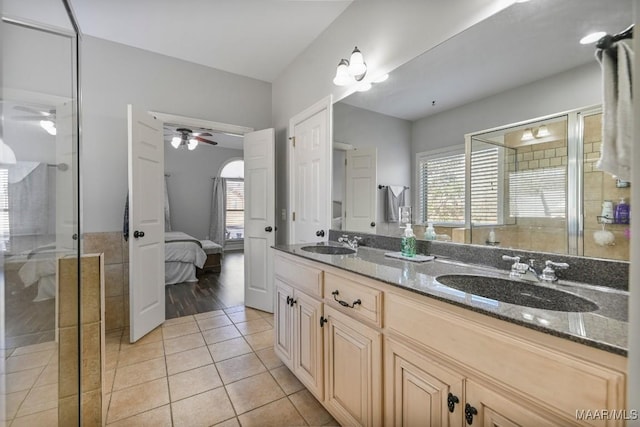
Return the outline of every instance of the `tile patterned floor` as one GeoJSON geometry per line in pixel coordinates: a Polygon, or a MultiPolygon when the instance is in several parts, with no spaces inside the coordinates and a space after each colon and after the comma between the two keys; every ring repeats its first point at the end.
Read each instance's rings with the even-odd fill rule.
{"type": "Polygon", "coordinates": [[[186,426],[190,427],[211,426],[237,427],[334,426],[339,425],[331,416],[280,361],[273,351],[273,315],[241,306],[171,319],[133,345],[128,343],[128,330],[108,333],[106,339],[106,359],[105,404],[108,408],[106,419],[107,426],[186,426]]]}

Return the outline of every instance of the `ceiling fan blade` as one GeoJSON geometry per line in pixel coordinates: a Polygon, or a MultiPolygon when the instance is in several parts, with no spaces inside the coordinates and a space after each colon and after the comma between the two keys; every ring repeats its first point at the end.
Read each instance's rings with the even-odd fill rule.
{"type": "Polygon", "coordinates": [[[214,136],[210,133],[206,132],[201,132],[199,133],[193,133],[193,136],[207,137],[214,136]]]}
{"type": "Polygon", "coordinates": [[[193,138],[200,142],[207,143],[213,145],[217,145],[219,144],[215,141],[200,137],[201,136],[195,136],[194,134],[193,138]]]}
{"type": "Polygon", "coordinates": [[[28,116],[24,115],[26,116],[18,116],[8,117],[6,118],[10,120],[25,121],[37,121],[44,120],[48,119],[44,116],[28,116]]]}
{"type": "Polygon", "coordinates": [[[55,110],[48,110],[44,111],[41,109],[18,105],[12,107],[16,110],[38,115],[40,117],[52,117],[55,110]]]}

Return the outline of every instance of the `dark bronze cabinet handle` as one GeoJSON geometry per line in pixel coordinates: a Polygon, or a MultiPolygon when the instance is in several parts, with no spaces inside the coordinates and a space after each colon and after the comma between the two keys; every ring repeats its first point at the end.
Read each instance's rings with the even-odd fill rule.
{"type": "Polygon", "coordinates": [[[320,327],[323,327],[324,323],[327,323],[328,321],[328,319],[322,316],[320,318],[320,327]]]}
{"type": "Polygon", "coordinates": [[[286,301],[287,305],[291,306],[291,300],[292,298],[288,296],[287,297],[286,301]]]}
{"type": "Polygon", "coordinates": [[[293,307],[293,305],[297,303],[297,300],[294,300],[292,297],[290,301],[290,306],[293,307]]]}
{"type": "Polygon", "coordinates": [[[142,231],[135,230],[133,234],[133,237],[137,239],[137,238],[141,238],[144,237],[145,233],[142,231]]]}
{"type": "Polygon", "coordinates": [[[320,230],[316,231],[316,236],[319,237],[324,237],[325,235],[325,234],[324,230],[320,230]]]}
{"type": "Polygon", "coordinates": [[[354,308],[357,305],[361,305],[361,300],[359,299],[356,300],[351,304],[343,300],[339,300],[337,297],[339,294],[339,292],[340,291],[336,290],[332,292],[333,297],[334,297],[335,302],[336,301],[342,306],[350,308],[354,308]]]}
{"type": "Polygon", "coordinates": [[[465,418],[468,425],[472,425],[474,415],[477,415],[477,409],[469,404],[470,403],[466,403],[465,408],[465,418]]]}
{"type": "Polygon", "coordinates": [[[274,229],[270,226],[266,226],[268,227],[265,227],[265,231],[268,232],[272,232],[273,230],[274,229]]]}
{"type": "Polygon", "coordinates": [[[455,405],[459,402],[459,398],[451,393],[451,392],[448,393],[447,402],[449,412],[453,413],[455,409],[455,405]]]}

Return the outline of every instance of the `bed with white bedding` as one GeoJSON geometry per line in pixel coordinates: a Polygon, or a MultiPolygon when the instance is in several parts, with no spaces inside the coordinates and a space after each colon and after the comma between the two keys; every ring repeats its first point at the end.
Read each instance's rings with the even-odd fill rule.
{"type": "Polygon", "coordinates": [[[186,282],[197,282],[196,273],[196,268],[202,268],[207,260],[207,255],[202,248],[201,241],[183,232],[170,231],[172,232],[165,232],[165,284],[168,285],[186,282]]]}
{"type": "Polygon", "coordinates": [[[56,266],[59,255],[55,245],[47,245],[35,249],[26,255],[27,259],[17,272],[25,287],[25,288],[33,285],[37,285],[38,292],[33,302],[43,301],[54,298],[56,294],[56,266]]]}

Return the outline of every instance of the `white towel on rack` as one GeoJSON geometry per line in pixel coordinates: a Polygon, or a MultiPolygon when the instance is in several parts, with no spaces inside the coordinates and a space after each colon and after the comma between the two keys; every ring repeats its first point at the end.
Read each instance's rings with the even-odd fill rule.
{"type": "Polygon", "coordinates": [[[403,192],[404,190],[404,186],[391,186],[391,185],[387,187],[392,191],[392,192],[395,197],[399,197],[403,192]]]}
{"type": "Polygon", "coordinates": [[[603,133],[601,155],[596,167],[614,175],[623,180],[630,181],[631,157],[631,149],[633,141],[633,128],[632,81],[634,57],[634,53],[630,45],[625,40],[617,42],[612,48],[597,51],[596,56],[601,65],[603,78],[603,124],[602,129],[603,133]]]}
{"type": "Polygon", "coordinates": [[[404,205],[404,199],[405,201],[404,193],[405,189],[404,186],[391,186],[387,186],[386,192],[385,211],[385,218],[386,222],[393,223],[397,223],[399,219],[399,207],[404,205]],[[392,189],[395,187],[396,189],[400,189],[397,193],[392,189]]]}

